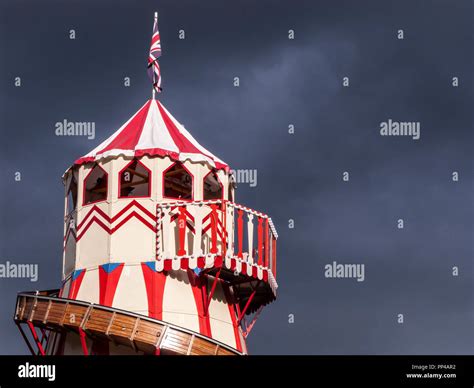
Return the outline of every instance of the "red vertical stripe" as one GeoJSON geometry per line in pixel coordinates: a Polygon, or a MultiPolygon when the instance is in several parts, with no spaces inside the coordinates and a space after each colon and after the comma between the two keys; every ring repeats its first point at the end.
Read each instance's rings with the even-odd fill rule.
{"type": "Polygon", "coordinates": [[[72,276],[69,290],[67,298],[72,299],[76,299],[79,290],[86,272],[85,268],[77,277],[77,278],[73,280],[72,276]]]}
{"type": "Polygon", "coordinates": [[[162,320],[164,290],[166,281],[166,274],[162,272],[158,272],[154,270],[148,265],[146,263],[142,263],[142,269],[146,288],[148,303],[148,316],[160,320],[162,320]]]}
{"type": "Polygon", "coordinates": [[[113,301],[118,283],[123,269],[124,264],[123,263],[118,266],[108,273],[103,267],[104,266],[99,266],[99,281],[100,295],[99,304],[107,306],[112,306],[113,301]]]}
{"type": "Polygon", "coordinates": [[[207,278],[197,276],[192,270],[188,270],[188,276],[190,284],[192,288],[193,295],[195,300],[196,306],[198,312],[200,333],[204,335],[212,338],[211,328],[210,323],[209,314],[205,314],[205,301],[207,298],[207,293],[205,297],[205,293],[207,292],[206,282],[207,284],[207,278]]]}
{"type": "Polygon", "coordinates": [[[236,314],[234,306],[235,301],[231,294],[230,290],[228,286],[222,283],[222,287],[224,292],[227,304],[231,318],[233,327],[237,350],[241,352],[242,350],[242,346],[239,328],[237,321],[236,314]]]}

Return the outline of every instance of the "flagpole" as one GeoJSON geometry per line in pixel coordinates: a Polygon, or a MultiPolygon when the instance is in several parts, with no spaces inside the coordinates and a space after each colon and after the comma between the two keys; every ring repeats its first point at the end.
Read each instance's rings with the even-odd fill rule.
{"type": "MultiPolygon", "coordinates": [[[[155,100],[155,88],[153,84],[152,87],[152,99],[155,100]]],[[[154,22],[157,23],[158,16],[158,12],[155,12],[154,15],[154,22]]]]}

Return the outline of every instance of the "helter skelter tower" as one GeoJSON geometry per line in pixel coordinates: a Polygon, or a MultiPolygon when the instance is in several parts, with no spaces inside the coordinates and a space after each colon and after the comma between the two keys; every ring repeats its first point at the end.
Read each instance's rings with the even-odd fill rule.
{"type": "MultiPolygon", "coordinates": [[[[247,354],[246,339],[263,307],[276,298],[276,231],[269,216],[236,203],[234,182],[228,165],[199,144],[152,94],[153,98],[147,102],[111,136],[86,155],[76,160],[63,176],[65,188],[64,241],[62,285],[59,290],[24,292],[18,295],[14,319],[32,354],[175,354],[204,355],[247,354]]],[[[160,91],[160,84],[156,77],[159,67],[155,73],[155,89],[160,91]]],[[[154,37],[158,31],[155,17],[154,37]]]]}

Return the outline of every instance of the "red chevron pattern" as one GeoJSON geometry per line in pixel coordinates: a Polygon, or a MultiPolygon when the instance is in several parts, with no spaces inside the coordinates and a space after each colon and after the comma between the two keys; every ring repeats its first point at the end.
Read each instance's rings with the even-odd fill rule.
{"type": "MultiPolygon", "coordinates": [[[[64,240],[66,245],[68,238],[72,235],[77,242],[81,239],[87,231],[94,223],[98,225],[109,234],[112,234],[116,231],[131,219],[135,218],[140,221],[152,231],[156,233],[156,216],[134,199],[114,216],[110,218],[98,205],[93,205],[84,218],[78,224],[75,231],[70,227],[67,228],[64,240]],[[101,220],[104,219],[109,225],[112,224],[128,211],[134,207],[142,211],[151,221],[151,223],[137,211],[133,211],[126,216],[123,220],[114,227],[109,226],[101,220]]],[[[194,226],[194,218],[186,209],[186,215],[188,219],[186,221],[188,227],[192,233],[195,233],[194,226]]],[[[210,214],[203,219],[203,224],[210,222],[204,228],[202,233],[206,233],[211,228],[210,214]]],[[[222,239],[222,232],[223,226],[220,218],[217,218],[217,222],[219,226],[217,233],[222,239]]],[[[171,219],[171,221],[175,221],[178,215],[174,214],[171,219]]]]}
{"type": "Polygon", "coordinates": [[[135,200],[133,200],[128,204],[114,216],[110,217],[96,205],[93,205],[82,221],[78,223],[75,233],[69,226],[66,232],[65,240],[66,242],[71,234],[77,242],[84,236],[87,231],[94,223],[98,225],[109,234],[112,234],[133,218],[136,218],[152,231],[156,233],[156,217],[146,208],[135,200]],[[133,208],[135,208],[141,211],[148,219],[148,220],[137,211],[133,210],[115,226],[110,225],[133,208]]]}

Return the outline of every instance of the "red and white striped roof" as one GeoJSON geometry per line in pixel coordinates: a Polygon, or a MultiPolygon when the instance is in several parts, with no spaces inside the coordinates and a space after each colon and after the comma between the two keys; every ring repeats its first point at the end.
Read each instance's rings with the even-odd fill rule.
{"type": "Polygon", "coordinates": [[[135,114],[112,135],[89,153],[75,161],[75,164],[80,164],[97,161],[103,158],[117,156],[141,156],[145,155],[156,156],[167,156],[177,161],[205,162],[215,168],[228,170],[229,166],[199,144],[193,137],[166,109],[158,100],[148,100],[135,114]]]}

